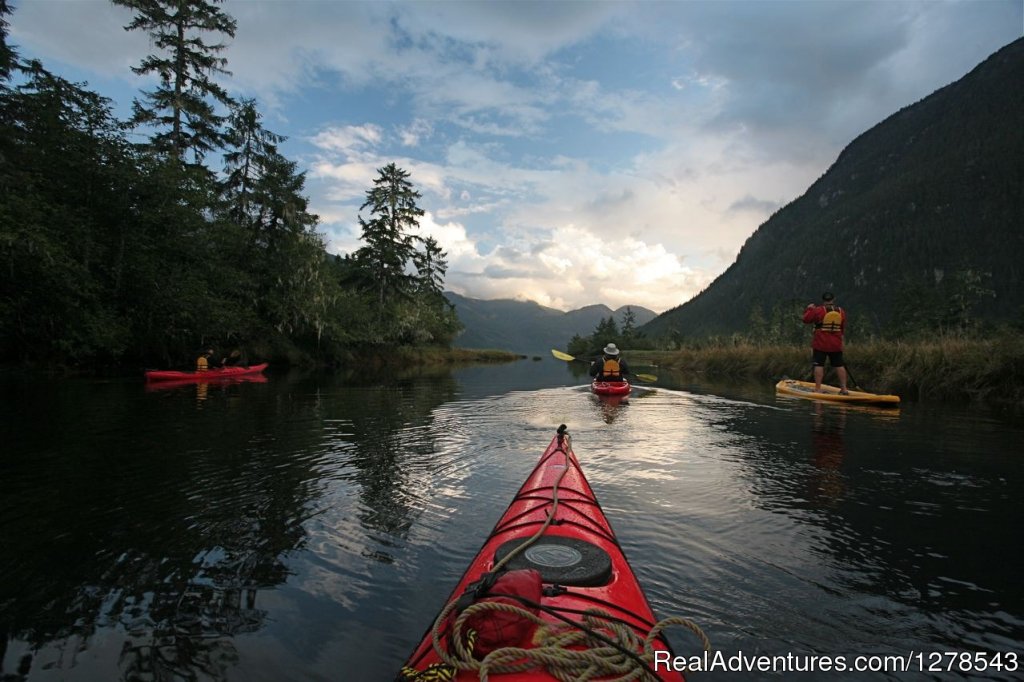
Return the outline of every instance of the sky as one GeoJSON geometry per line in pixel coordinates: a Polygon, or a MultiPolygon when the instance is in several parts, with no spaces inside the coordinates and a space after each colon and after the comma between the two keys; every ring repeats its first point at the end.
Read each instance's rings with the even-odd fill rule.
{"type": "MultiPolygon", "coordinates": [[[[306,189],[330,253],[349,253],[360,247],[359,210],[380,168],[392,162],[409,172],[425,213],[416,234],[434,237],[447,254],[445,288],[476,299],[516,298],[567,311],[592,304],[645,306],[659,313],[688,301],[732,264],[743,243],[772,213],[802,195],[854,138],[894,113],[965,75],[991,54],[1024,34],[1024,0],[787,0],[624,2],[408,2],[312,0],[227,0],[219,7],[238,21],[224,54],[231,74],[221,80],[233,97],[255,97],[267,129],[289,137],[280,149],[307,173],[306,189]]],[[[156,82],[130,72],[154,48],[143,31],[124,31],[132,12],[102,0],[12,0],[9,41],[23,57],[39,58],[50,69],[111,99],[119,116],[128,118],[132,100],[156,82]]]]}

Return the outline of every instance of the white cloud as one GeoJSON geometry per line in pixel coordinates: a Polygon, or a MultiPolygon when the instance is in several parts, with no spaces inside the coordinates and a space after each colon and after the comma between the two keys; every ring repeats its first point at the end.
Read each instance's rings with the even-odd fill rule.
{"type": "Polygon", "coordinates": [[[311,139],[312,144],[322,150],[340,153],[346,155],[355,155],[380,144],[383,138],[381,127],[373,124],[351,125],[337,127],[330,127],[323,130],[311,139]]]}
{"type": "Polygon", "coordinates": [[[415,147],[419,146],[422,139],[430,137],[433,132],[433,127],[429,121],[421,118],[416,118],[410,125],[398,127],[398,134],[403,145],[409,147],[415,147]]]}
{"type": "Polygon", "coordinates": [[[114,76],[131,79],[131,66],[137,66],[140,60],[151,48],[148,37],[138,31],[125,31],[123,27],[132,21],[132,12],[106,1],[75,2],[70,0],[59,1],[27,0],[19,3],[9,3],[14,11],[8,19],[10,26],[9,43],[17,47],[24,57],[26,51],[49,60],[57,60],[105,78],[114,76]]]}
{"type": "MultiPolygon", "coordinates": [[[[908,0],[896,3],[790,1],[786,2],[304,2],[227,0],[221,7],[239,22],[228,52],[231,92],[257,97],[308,173],[307,189],[335,253],[358,248],[358,210],[380,167],[393,162],[409,172],[427,211],[421,230],[436,237],[451,258],[447,285],[461,293],[483,298],[525,296],[554,307],[637,304],[660,310],[683,303],[729,265],[747,237],[776,209],[800,195],[852,139],[895,111],[960,77],[1001,46],[1019,37],[1024,7],[1020,2],[908,0]]],[[[123,31],[131,13],[104,0],[23,0],[11,18],[11,41],[26,56],[54,59],[133,91],[139,82],[129,69],[153,49],[144,33],[123,31]]]]}

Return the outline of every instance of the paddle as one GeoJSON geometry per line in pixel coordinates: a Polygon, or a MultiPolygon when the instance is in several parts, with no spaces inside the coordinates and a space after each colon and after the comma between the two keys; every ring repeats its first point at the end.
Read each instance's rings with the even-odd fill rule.
{"type": "Polygon", "coordinates": [[[871,389],[863,387],[855,378],[849,368],[849,366],[844,364],[847,374],[848,382],[857,388],[858,390],[869,393],[876,393],[878,392],[871,389]]]}
{"type": "MultiPolygon", "coordinates": [[[[553,356],[558,359],[569,362],[576,361],[590,363],[587,360],[575,357],[560,351],[553,349],[551,351],[553,356]]],[[[629,374],[643,381],[653,382],[657,381],[657,376],[649,374],[644,374],[629,372],[629,374]]]]}

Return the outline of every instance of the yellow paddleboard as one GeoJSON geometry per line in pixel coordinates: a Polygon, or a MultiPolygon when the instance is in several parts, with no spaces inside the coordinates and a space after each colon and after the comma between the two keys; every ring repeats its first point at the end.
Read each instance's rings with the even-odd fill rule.
{"type": "Polygon", "coordinates": [[[898,395],[885,395],[853,390],[849,390],[848,395],[842,395],[838,387],[822,384],[820,391],[815,391],[815,384],[811,382],[787,379],[783,379],[776,384],[776,393],[803,398],[855,404],[879,404],[896,406],[901,402],[898,395]]]}

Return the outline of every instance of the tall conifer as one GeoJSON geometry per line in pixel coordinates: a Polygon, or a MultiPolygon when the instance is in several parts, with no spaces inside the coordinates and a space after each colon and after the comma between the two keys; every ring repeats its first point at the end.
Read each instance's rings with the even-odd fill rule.
{"type": "Polygon", "coordinates": [[[227,75],[227,60],[219,55],[227,46],[223,43],[207,43],[203,37],[207,32],[235,37],[236,21],[215,6],[220,0],[112,0],[116,4],[134,10],[135,17],[125,30],[146,30],[160,53],[147,56],[133,71],[138,74],[158,74],[160,81],[155,89],[145,93],[145,102],[135,101],[133,122],[138,125],[148,125],[157,128],[152,140],[157,149],[180,159],[191,149],[198,163],[210,151],[221,146],[223,139],[221,127],[225,118],[216,113],[211,100],[229,106],[232,101],[226,91],[212,79],[218,74],[227,75]]]}
{"type": "Polygon", "coordinates": [[[381,312],[389,296],[406,288],[410,278],[404,270],[416,251],[410,230],[418,226],[420,218],[425,212],[415,204],[421,196],[409,180],[409,173],[392,163],[380,169],[373,188],[367,191],[366,200],[359,210],[370,208],[370,218],[366,221],[359,215],[359,221],[362,228],[362,239],[367,244],[354,254],[357,261],[367,272],[377,291],[381,312]]]}

